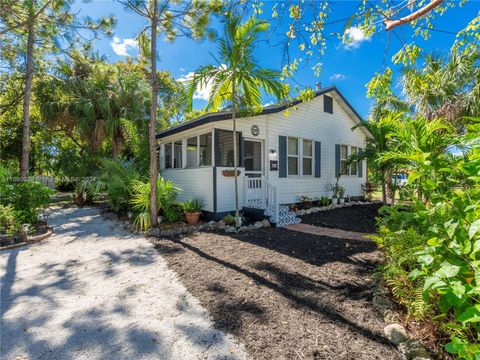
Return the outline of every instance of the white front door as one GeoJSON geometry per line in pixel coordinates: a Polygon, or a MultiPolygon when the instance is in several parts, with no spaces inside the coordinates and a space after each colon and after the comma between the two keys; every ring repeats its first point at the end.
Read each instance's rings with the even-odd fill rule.
{"type": "Polygon", "coordinates": [[[244,159],[245,175],[248,177],[261,177],[263,174],[263,142],[260,140],[250,140],[244,139],[244,159]]]}

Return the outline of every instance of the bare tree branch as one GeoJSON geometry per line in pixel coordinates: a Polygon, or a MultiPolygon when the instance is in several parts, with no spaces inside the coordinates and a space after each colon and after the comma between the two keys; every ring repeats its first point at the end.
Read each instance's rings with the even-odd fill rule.
{"type": "Polygon", "coordinates": [[[432,0],[431,2],[423,7],[412,13],[406,16],[399,19],[392,20],[387,18],[383,23],[386,27],[386,30],[389,31],[394,28],[401,25],[411,22],[423,16],[437,7],[442,4],[444,0],[432,0]]]}

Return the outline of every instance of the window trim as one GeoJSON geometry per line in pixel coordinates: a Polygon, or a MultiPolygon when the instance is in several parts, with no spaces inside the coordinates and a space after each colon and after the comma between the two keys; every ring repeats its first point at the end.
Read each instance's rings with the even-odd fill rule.
{"type": "Polygon", "coordinates": [[[287,177],[300,177],[302,172],[302,171],[299,159],[300,159],[300,148],[299,144],[300,142],[300,138],[287,136],[287,149],[286,153],[287,161],[287,177]],[[296,158],[297,162],[297,174],[290,174],[289,171],[289,158],[296,158]],[[297,154],[292,156],[289,152],[289,140],[294,138],[297,142],[297,154]]]}
{"type": "Polygon", "coordinates": [[[301,168],[302,173],[302,177],[313,177],[314,175],[314,146],[315,142],[313,140],[309,139],[302,138],[301,140],[302,144],[302,160],[301,164],[302,170],[301,168]],[[303,163],[304,158],[305,159],[310,159],[311,161],[311,173],[309,174],[304,174],[303,163]],[[305,155],[304,152],[304,142],[307,141],[311,143],[311,155],[305,155]]]}
{"type": "Polygon", "coordinates": [[[352,173],[351,165],[353,165],[350,163],[347,168],[347,173],[345,174],[342,173],[343,168],[342,163],[343,161],[347,161],[350,157],[352,154],[352,149],[355,148],[358,155],[359,148],[361,147],[354,145],[342,144],[338,144],[340,145],[340,175],[343,176],[356,176],[358,175],[359,163],[360,162],[356,161],[356,172],[352,173]],[[347,154],[346,158],[342,158],[342,153],[341,149],[343,145],[347,147],[347,154]]]}

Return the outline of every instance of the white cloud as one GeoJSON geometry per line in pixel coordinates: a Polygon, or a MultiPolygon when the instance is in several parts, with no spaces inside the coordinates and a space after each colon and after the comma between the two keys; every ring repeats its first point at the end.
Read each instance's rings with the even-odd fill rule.
{"type": "Polygon", "coordinates": [[[137,50],[138,48],[138,43],[135,39],[131,38],[127,38],[122,40],[118,37],[115,36],[110,44],[112,48],[115,53],[116,54],[120,56],[132,56],[127,52],[130,50],[137,50]]]}
{"type": "Polygon", "coordinates": [[[346,79],[348,77],[345,75],[340,73],[336,73],[332,75],[329,78],[330,81],[341,81],[346,79]]]}
{"type": "Polygon", "coordinates": [[[345,33],[347,37],[347,44],[345,44],[345,48],[348,49],[355,49],[359,47],[362,42],[371,40],[371,38],[366,35],[363,29],[355,27],[349,27],[345,32],[345,33]]]}
{"type": "MultiPolygon", "coordinates": [[[[199,99],[203,100],[208,101],[213,85],[214,84],[210,81],[202,87],[197,87],[197,91],[193,94],[193,99],[199,99]]],[[[194,72],[190,72],[176,79],[176,80],[180,82],[184,82],[189,80],[193,78],[194,74],[194,72]]],[[[226,68],[226,64],[222,64],[219,66],[226,68]]]]}
{"type": "Polygon", "coordinates": [[[273,101],[269,101],[267,102],[262,105],[263,107],[267,107],[275,104],[275,102],[273,101]]]}

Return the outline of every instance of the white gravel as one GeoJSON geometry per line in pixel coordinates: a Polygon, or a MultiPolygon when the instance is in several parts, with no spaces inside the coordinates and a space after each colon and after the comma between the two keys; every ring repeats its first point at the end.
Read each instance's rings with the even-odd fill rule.
{"type": "Polygon", "coordinates": [[[236,342],[232,336],[215,330],[206,310],[187,291],[154,248],[143,236],[129,234],[121,229],[119,223],[103,219],[96,208],[53,208],[49,220],[54,228],[54,235],[38,244],[20,249],[0,252],[1,292],[0,296],[1,324],[0,359],[7,359],[185,359],[247,359],[244,348],[236,342]]]}

